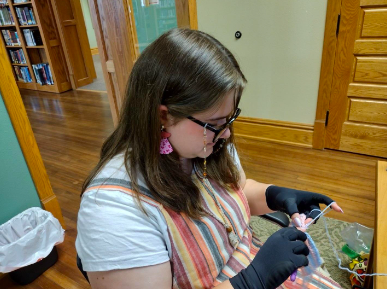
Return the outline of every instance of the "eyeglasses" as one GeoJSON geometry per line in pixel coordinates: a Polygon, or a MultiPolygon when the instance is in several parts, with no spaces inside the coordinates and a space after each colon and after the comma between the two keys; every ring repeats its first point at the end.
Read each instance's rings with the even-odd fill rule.
{"type": "Polygon", "coordinates": [[[188,116],[187,118],[205,128],[215,133],[213,140],[213,143],[217,142],[219,139],[226,131],[229,127],[236,119],[239,115],[241,111],[241,109],[239,108],[237,108],[232,117],[223,125],[218,128],[216,128],[213,126],[207,123],[205,123],[192,117],[193,116],[188,116]]]}

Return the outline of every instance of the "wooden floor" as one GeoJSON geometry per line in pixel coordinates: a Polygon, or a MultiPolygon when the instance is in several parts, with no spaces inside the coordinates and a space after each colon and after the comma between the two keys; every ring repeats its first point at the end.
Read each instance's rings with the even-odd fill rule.
{"type": "MultiPolygon", "coordinates": [[[[67,288],[91,288],[76,267],[75,259],[76,255],[75,246],[77,212],[79,208],[81,185],[88,173],[98,161],[100,147],[113,128],[108,101],[106,94],[81,91],[72,91],[58,95],[33,91],[21,90],[23,99],[53,190],[58,198],[67,227],[65,241],[58,246],[59,261],[29,286],[16,286],[7,275],[0,280],[0,289],[15,288],[67,288]]],[[[330,215],[350,221],[356,221],[373,227],[375,183],[375,170],[376,158],[369,157],[334,151],[320,151],[272,143],[258,142],[246,139],[238,139],[238,148],[247,176],[263,182],[324,193],[335,198],[345,211],[345,215],[330,215]]]]}

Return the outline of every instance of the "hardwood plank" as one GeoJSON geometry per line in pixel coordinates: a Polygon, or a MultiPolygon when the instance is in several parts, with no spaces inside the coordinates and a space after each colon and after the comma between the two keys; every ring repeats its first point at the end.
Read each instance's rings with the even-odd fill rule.
{"type": "Polygon", "coordinates": [[[326,194],[338,202],[346,214],[330,213],[331,217],[351,222],[358,222],[370,227],[374,227],[375,185],[375,167],[377,158],[330,150],[318,150],[259,141],[237,137],[239,155],[247,176],[261,182],[274,184],[303,190],[307,190],[326,194]]]}

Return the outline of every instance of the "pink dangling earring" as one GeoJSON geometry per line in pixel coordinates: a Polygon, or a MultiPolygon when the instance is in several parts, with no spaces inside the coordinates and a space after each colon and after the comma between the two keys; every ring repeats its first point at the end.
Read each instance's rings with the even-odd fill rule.
{"type": "Polygon", "coordinates": [[[161,137],[160,150],[160,154],[169,154],[174,151],[173,150],[173,149],[169,141],[168,142],[168,137],[172,136],[171,135],[171,134],[165,131],[164,130],[164,126],[162,126],[161,131],[161,137]]]}

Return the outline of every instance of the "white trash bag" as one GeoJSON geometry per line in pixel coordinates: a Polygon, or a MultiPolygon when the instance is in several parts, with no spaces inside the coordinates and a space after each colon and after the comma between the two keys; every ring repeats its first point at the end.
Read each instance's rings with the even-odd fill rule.
{"type": "Polygon", "coordinates": [[[7,222],[0,226],[0,272],[7,273],[15,270],[35,263],[48,256],[55,245],[63,242],[64,238],[64,231],[57,219],[49,212],[37,207],[33,207],[17,215],[7,222]]]}

